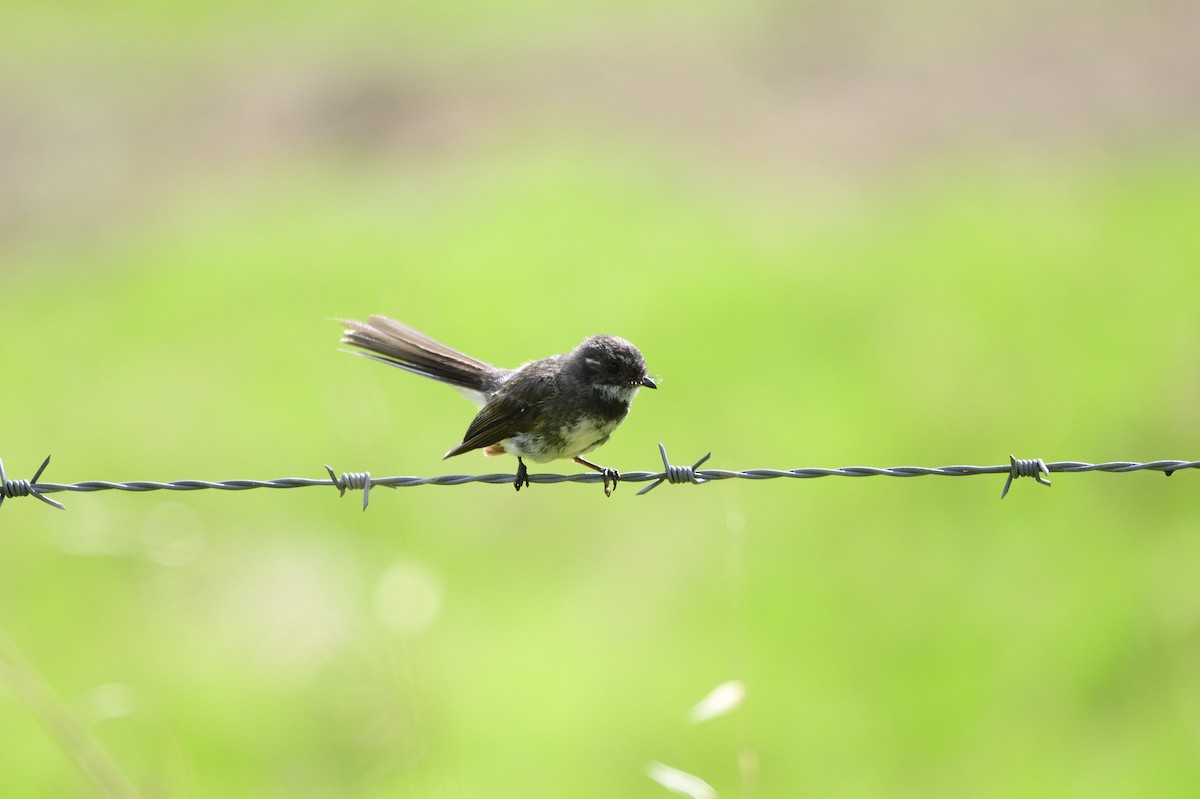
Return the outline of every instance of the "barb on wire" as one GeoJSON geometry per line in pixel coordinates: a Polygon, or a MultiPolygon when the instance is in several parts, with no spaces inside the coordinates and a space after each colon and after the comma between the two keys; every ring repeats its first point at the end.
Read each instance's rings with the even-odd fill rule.
{"type": "MultiPolygon", "coordinates": [[[[1040,458],[1034,459],[1018,459],[1010,453],[1010,472],[1001,494],[1001,499],[1004,499],[1008,492],[1014,479],[1031,476],[1040,484],[1050,487],[1049,470],[1044,460],[1040,458]]],[[[1171,472],[1167,472],[1168,477],[1171,472]]]]}
{"type": "Polygon", "coordinates": [[[637,492],[638,497],[645,494],[662,484],[664,480],[672,484],[683,483],[701,484],[708,481],[698,476],[695,472],[701,465],[711,457],[711,451],[695,462],[692,467],[684,466],[677,466],[670,464],[665,447],[662,443],[658,444],[664,467],[664,476],[656,480],[650,485],[637,492]]]}
{"type": "Polygon", "coordinates": [[[36,472],[31,480],[9,480],[5,472],[2,459],[0,459],[0,505],[2,505],[5,499],[24,496],[33,496],[43,502],[59,509],[65,510],[65,506],[58,502],[43,496],[39,487],[35,485],[50,461],[50,456],[48,455],[36,472]]]}
{"type": "Polygon", "coordinates": [[[346,489],[361,489],[363,493],[363,512],[367,509],[369,498],[369,493],[372,483],[370,472],[343,473],[340,479],[336,477],[332,468],[326,463],[325,467],[334,486],[339,489],[339,496],[344,496],[346,489]]]}
{"type": "MultiPolygon", "coordinates": [[[[1160,471],[1169,476],[1177,470],[1200,468],[1200,461],[1162,460],[1147,462],[1118,462],[1088,463],[1069,461],[1047,463],[1042,459],[1019,459],[1010,455],[1010,464],[989,466],[955,465],[939,467],[900,466],[883,468],[860,466],[834,468],[754,469],[739,471],[699,468],[710,458],[710,452],[690,466],[671,464],[661,442],[658,449],[663,462],[662,472],[629,471],[620,473],[619,482],[651,483],[637,494],[644,494],[665,482],[697,484],[730,479],[764,480],[782,478],[805,479],[825,477],[906,477],[939,476],[954,477],[1005,473],[1006,479],[1001,498],[1006,496],[1013,481],[1021,477],[1030,477],[1049,487],[1051,473],[1160,471]]],[[[399,476],[375,478],[368,472],[345,472],[339,476],[326,464],[328,479],[298,478],[280,478],[272,480],[236,480],[218,481],[184,480],[168,482],[144,481],[119,482],[91,481],[72,483],[43,483],[38,480],[50,461],[48,456],[31,480],[8,480],[0,459],[0,505],[7,498],[31,496],[60,509],[64,506],[44,495],[59,492],[89,492],[111,490],[132,492],[217,490],[238,491],[262,488],[284,489],[317,486],[335,487],[343,497],[347,490],[363,490],[363,510],[368,506],[370,488],[381,486],[393,488],[427,485],[457,486],[468,483],[513,484],[514,475],[498,473],[474,475],[452,474],[429,477],[399,476]]],[[[600,483],[605,477],[595,471],[568,475],[545,473],[527,475],[530,483],[600,483]]]]}

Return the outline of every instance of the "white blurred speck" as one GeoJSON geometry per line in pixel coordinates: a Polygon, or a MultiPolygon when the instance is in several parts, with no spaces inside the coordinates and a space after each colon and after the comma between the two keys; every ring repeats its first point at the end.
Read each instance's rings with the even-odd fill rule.
{"type": "Polygon", "coordinates": [[[745,515],[739,510],[734,509],[727,512],[725,520],[728,530],[734,533],[739,533],[743,531],[745,527],[745,515]]]}
{"type": "Polygon", "coordinates": [[[148,557],[158,564],[171,567],[180,567],[193,563],[205,546],[203,526],[192,509],[179,503],[163,502],[154,506],[147,514],[142,525],[142,544],[148,557]]]}
{"type": "Polygon", "coordinates": [[[651,762],[646,769],[647,776],[668,790],[695,799],[716,799],[717,795],[715,789],[702,779],[696,776],[658,762],[651,762]]]}
{"type": "Polygon", "coordinates": [[[78,714],[81,720],[88,724],[95,724],[108,719],[128,717],[135,715],[137,703],[133,689],[127,685],[119,683],[108,683],[95,686],[84,693],[78,701],[78,714]]]}
{"type": "Polygon", "coordinates": [[[718,685],[689,711],[688,719],[692,724],[697,724],[727,713],[737,708],[745,700],[746,690],[744,684],[739,681],[728,681],[718,685]]]}
{"type": "Polygon", "coordinates": [[[374,608],[377,619],[387,630],[400,635],[407,635],[419,632],[431,624],[440,610],[443,592],[440,581],[424,567],[413,562],[399,561],[390,565],[377,582],[374,593],[374,608]]]}

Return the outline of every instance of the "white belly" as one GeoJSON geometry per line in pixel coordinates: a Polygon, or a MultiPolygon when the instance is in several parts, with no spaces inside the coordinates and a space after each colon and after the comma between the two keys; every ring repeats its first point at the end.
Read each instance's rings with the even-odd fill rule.
{"type": "Polygon", "coordinates": [[[596,424],[592,421],[581,421],[573,425],[560,427],[559,433],[566,445],[568,452],[567,457],[574,457],[585,453],[591,450],[607,439],[619,422],[614,421],[596,424]]]}
{"type": "Polygon", "coordinates": [[[620,420],[598,424],[590,420],[582,420],[573,424],[561,426],[557,431],[558,435],[548,437],[536,434],[522,434],[503,441],[504,450],[510,454],[517,455],[533,462],[545,462],[558,459],[571,458],[587,453],[605,441],[619,423],[620,420]]]}

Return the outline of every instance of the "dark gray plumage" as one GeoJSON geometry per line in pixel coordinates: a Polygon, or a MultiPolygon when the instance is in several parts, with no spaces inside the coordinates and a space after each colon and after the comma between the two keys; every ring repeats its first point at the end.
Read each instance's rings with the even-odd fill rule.
{"type": "Polygon", "coordinates": [[[500,368],[461,353],[397,321],[381,316],[371,316],[367,322],[342,320],[346,329],[341,342],[367,350],[358,354],[456,387],[481,408],[460,442],[446,453],[447,458],[480,448],[488,455],[507,453],[518,456],[517,489],[529,483],[524,458],[538,463],[567,457],[604,474],[605,493],[609,495],[620,474],[582,459],[582,455],[603,444],[628,413],[632,400],[641,387],[656,388],[639,350],[623,338],[604,335],[588,337],[571,352],[533,361],[511,370],[500,368]]]}

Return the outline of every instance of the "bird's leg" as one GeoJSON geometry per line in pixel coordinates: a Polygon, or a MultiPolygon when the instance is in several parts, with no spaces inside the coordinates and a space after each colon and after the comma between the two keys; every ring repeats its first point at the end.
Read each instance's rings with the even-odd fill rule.
{"type": "Polygon", "coordinates": [[[528,472],[522,458],[518,455],[518,467],[514,483],[515,490],[519,491],[523,485],[528,487],[530,483],[528,476],[528,472]]]}
{"type": "Polygon", "coordinates": [[[576,456],[573,460],[577,463],[599,472],[603,475],[604,490],[606,497],[610,496],[620,478],[620,473],[614,469],[600,466],[589,461],[580,456],[576,456]]]}

